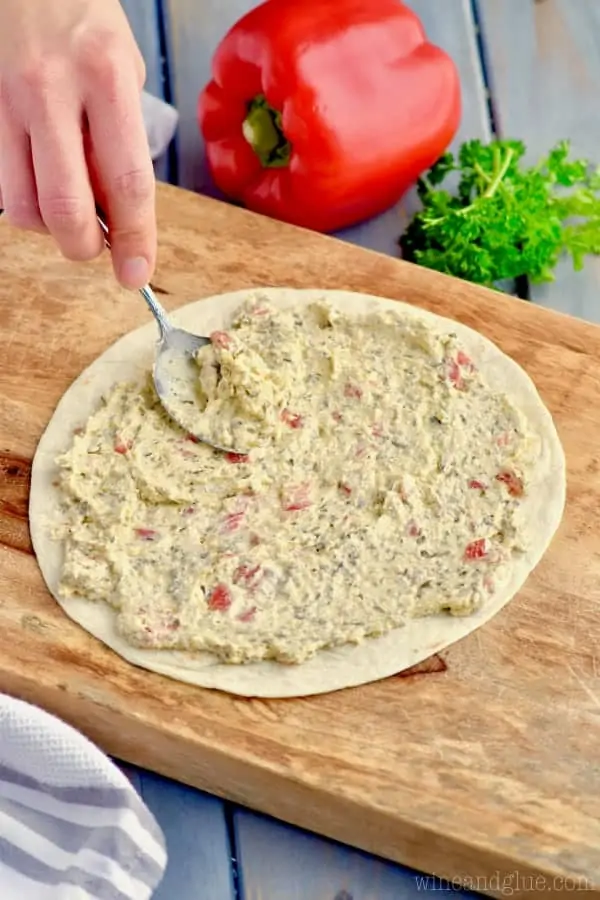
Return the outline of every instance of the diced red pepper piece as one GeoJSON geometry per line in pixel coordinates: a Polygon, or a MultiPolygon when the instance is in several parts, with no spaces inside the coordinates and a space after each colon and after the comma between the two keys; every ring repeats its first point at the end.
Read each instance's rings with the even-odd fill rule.
{"type": "Polygon", "coordinates": [[[143,540],[152,541],[158,536],[158,532],[156,530],[147,528],[136,528],[135,532],[138,537],[143,540]]]}
{"type": "Polygon", "coordinates": [[[227,452],[225,455],[225,459],[230,463],[234,464],[247,463],[249,462],[249,455],[247,454],[231,452],[227,452]]]}
{"type": "Polygon", "coordinates": [[[182,510],[182,514],[187,516],[192,514],[196,511],[194,506],[188,506],[182,510]]]}
{"type": "Polygon", "coordinates": [[[284,409],[281,413],[280,419],[291,428],[296,429],[303,427],[303,418],[298,414],[292,413],[289,409],[284,409]]]}
{"type": "Polygon", "coordinates": [[[469,561],[482,559],[488,556],[489,550],[489,540],[482,538],[469,543],[465,549],[464,558],[469,561]]]}
{"type": "Polygon", "coordinates": [[[463,387],[462,373],[458,364],[455,359],[449,359],[447,362],[447,375],[448,379],[453,386],[459,390],[463,387]]]}
{"type": "Polygon", "coordinates": [[[216,346],[220,348],[227,348],[231,344],[232,340],[231,336],[227,332],[218,330],[212,332],[209,337],[210,341],[216,346]]]}
{"type": "Polygon", "coordinates": [[[239,621],[247,623],[253,620],[255,616],[257,609],[256,607],[252,607],[242,613],[237,617],[239,621]]]}
{"type": "Polygon", "coordinates": [[[382,437],[384,433],[383,425],[380,423],[376,423],[371,427],[371,432],[372,436],[377,437],[382,437]]]}
{"type": "Polygon", "coordinates": [[[187,433],[186,440],[196,444],[200,444],[200,439],[191,433],[187,433]]]}
{"type": "Polygon", "coordinates": [[[133,444],[132,440],[124,441],[119,438],[115,441],[114,450],[115,452],[124,455],[132,448],[133,444]]]}
{"type": "Polygon", "coordinates": [[[242,526],[245,513],[242,509],[241,511],[233,512],[225,516],[223,528],[224,531],[230,533],[238,530],[242,526]]]}
{"type": "Polygon", "coordinates": [[[457,362],[459,366],[471,372],[475,372],[476,368],[469,356],[460,349],[457,354],[457,362]]]}
{"type": "Polygon", "coordinates": [[[407,532],[410,537],[418,537],[422,534],[421,529],[415,521],[411,520],[407,526],[407,532]]]}
{"type": "Polygon", "coordinates": [[[332,412],[332,418],[338,423],[340,423],[343,419],[343,415],[338,410],[332,412]]]}
{"type": "Polygon", "coordinates": [[[230,608],[232,601],[231,591],[227,585],[223,583],[219,583],[212,590],[208,598],[208,608],[212,611],[225,611],[230,608]]]}
{"type": "Polygon", "coordinates": [[[236,584],[242,584],[249,589],[253,589],[258,585],[264,574],[261,565],[250,566],[246,564],[241,564],[236,569],[233,575],[233,582],[236,584]]]}
{"type": "Polygon", "coordinates": [[[347,398],[357,399],[361,399],[363,395],[363,391],[359,386],[349,382],[345,384],[344,391],[344,396],[347,398]]]}
{"type": "Polygon", "coordinates": [[[301,485],[291,491],[287,498],[284,499],[283,504],[284,511],[300,511],[309,508],[312,504],[309,494],[309,489],[307,485],[301,485]]]}
{"type": "Polygon", "coordinates": [[[308,509],[311,505],[311,501],[308,499],[302,498],[291,501],[284,507],[286,511],[300,511],[308,509]]]}
{"type": "Polygon", "coordinates": [[[487,485],[481,481],[476,479],[471,479],[468,483],[469,488],[476,490],[484,491],[487,489],[487,485]]]}
{"type": "Polygon", "coordinates": [[[352,494],[352,490],[350,486],[343,482],[338,483],[338,487],[342,493],[346,494],[348,496],[352,494]]]}
{"type": "Polygon", "coordinates": [[[258,213],[317,231],[332,232],[369,219],[391,207],[450,144],[461,119],[461,91],[457,68],[448,54],[428,41],[422,23],[409,6],[396,0],[301,0],[269,0],[258,5],[236,22],[220,43],[213,57],[212,78],[199,97],[198,116],[213,182],[225,195],[258,213]],[[349,110],[361,110],[361,138],[349,110]],[[347,72],[361,73],[348,78],[347,72]]]}
{"type": "Polygon", "coordinates": [[[524,487],[522,479],[513,472],[509,470],[503,470],[496,475],[496,480],[505,484],[507,488],[509,495],[515,497],[521,497],[524,492],[524,487]]]}

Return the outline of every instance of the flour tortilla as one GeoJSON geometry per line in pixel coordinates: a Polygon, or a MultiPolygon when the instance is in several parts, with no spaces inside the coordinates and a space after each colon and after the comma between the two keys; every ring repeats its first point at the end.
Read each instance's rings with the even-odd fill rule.
{"type": "MultiPolygon", "coordinates": [[[[163,650],[143,650],[129,646],[115,630],[116,613],[107,603],[61,598],[58,593],[63,554],[62,544],[51,536],[51,528],[61,519],[60,493],[54,483],[57,476],[56,457],[70,448],[74,429],[83,425],[115,383],[140,377],[152,366],[157,329],[153,322],[121,338],[84,371],[63,396],[38,446],[33,464],[30,506],[30,527],[34,549],[46,584],[68,616],[130,663],[181,681],[245,696],[280,698],[324,693],[382,679],[407,669],[470,634],[489,620],[517,593],[545,552],[562,519],[566,489],[565,457],[553,421],[528,375],[487,338],[459,323],[397,301],[352,292],[278,288],[255,288],[279,308],[325,300],[349,313],[390,310],[423,322],[440,331],[455,333],[493,390],[505,392],[525,416],[531,430],[541,437],[541,452],[534,483],[530,484],[523,506],[528,551],[519,558],[501,591],[472,616],[455,618],[445,614],[415,620],[380,637],[367,639],[362,643],[323,651],[302,664],[290,665],[266,661],[240,665],[222,664],[213,654],[163,650]]],[[[250,292],[245,290],[198,300],[172,314],[174,324],[201,335],[228,326],[235,310],[250,292]]]]}

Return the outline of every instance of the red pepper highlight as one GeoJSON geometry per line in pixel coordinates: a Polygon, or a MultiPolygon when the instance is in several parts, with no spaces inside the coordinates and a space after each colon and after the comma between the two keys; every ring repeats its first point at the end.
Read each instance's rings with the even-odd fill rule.
{"type": "Polygon", "coordinates": [[[444,152],[457,131],[461,113],[460,83],[456,66],[446,53],[429,42],[417,14],[397,0],[267,0],[242,17],[223,38],[212,60],[212,79],[199,96],[198,116],[212,178],[223,194],[259,213],[321,232],[336,231],[376,215],[393,205],[444,152]]]}

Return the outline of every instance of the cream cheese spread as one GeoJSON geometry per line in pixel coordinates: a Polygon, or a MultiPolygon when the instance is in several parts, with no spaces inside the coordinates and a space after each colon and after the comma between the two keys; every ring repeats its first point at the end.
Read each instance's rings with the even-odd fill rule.
{"type": "Polygon", "coordinates": [[[227,446],[244,447],[246,453],[223,453],[195,440],[171,420],[160,405],[151,382],[118,384],[58,461],[67,522],[60,594],[110,604],[117,611],[117,629],[133,647],[211,651],[223,662],[241,663],[264,659],[298,664],[323,648],[355,643],[405,624],[411,617],[442,614],[469,615],[486,602],[524,549],[519,510],[535,465],[536,444],[518,410],[505,395],[491,390],[454,335],[441,333],[421,321],[390,312],[348,315],[321,302],[283,310],[255,294],[241,307],[227,331],[216,332],[197,356],[198,431],[227,446]]]}

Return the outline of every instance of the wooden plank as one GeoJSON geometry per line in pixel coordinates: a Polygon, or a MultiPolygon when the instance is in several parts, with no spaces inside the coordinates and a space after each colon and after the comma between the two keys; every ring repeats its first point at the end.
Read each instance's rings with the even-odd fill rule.
{"type": "Polygon", "coordinates": [[[164,833],[168,852],[168,864],[164,877],[152,900],[235,900],[231,853],[224,804],[221,800],[144,770],[138,769],[142,798],[156,818],[164,833]]]}
{"type": "Polygon", "coordinates": [[[180,115],[178,134],[178,185],[214,196],[218,194],[211,182],[205,163],[203,148],[197,122],[197,105],[199,93],[209,80],[212,55],[221,39],[234,22],[256,4],[253,0],[203,0],[202,4],[194,0],[162,0],[165,18],[173,100],[180,115]]]}
{"type": "MultiPolygon", "coordinates": [[[[145,62],[146,68],[146,78],[145,89],[151,94],[165,100],[165,87],[163,73],[163,63],[159,35],[159,21],[158,0],[120,0],[145,62]]],[[[169,181],[169,157],[167,152],[155,161],[154,168],[157,179],[161,181],[169,181]]]]}
{"type": "Polygon", "coordinates": [[[141,797],[141,781],[140,776],[141,770],[137,767],[116,759],[111,760],[123,773],[128,779],[136,791],[141,797]]]}
{"type": "Polygon", "coordinates": [[[221,800],[189,787],[118,760],[113,760],[130,782],[155,817],[165,836],[168,854],[168,864],[162,881],[154,896],[154,900],[199,900],[198,884],[202,885],[202,900],[236,900],[233,878],[232,857],[224,804],[221,800]]]}
{"type": "Polygon", "coordinates": [[[445,651],[430,667],[354,689],[295,701],[247,700],[192,687],[128,665],[66,618],[45,588],[31,551],[27,522],[28,473],[36,443],[59,398],[78,373],[120,335],[149,319],[143,303],[116,286],[107,257],[86,265],[66,262],[50,239],[16,230],[0,219],[0,306],[6,338],[0,358],[0,617],[0,690],[37,704],[73,724],[109,754],[359,848],[444,877],[485,877],[519,870],[521,877],[578,878],[600,897],[600,769],[596,758],[600,731],[600,617],[600,424],[596,406],[600,388],[600,328],[509,298],[445,276],[161,184],[158,193],[160,251],[155,283],[170,310],[196,297],[261,284],[319,285],[402,298],[470,325],[491,338],[529,372],[556,420],[568,460],[569,497],[563,524],[548,553],[513,602],[483,628],[445,651]]]}
{"type": "MultiPolygon", "coordinates": [[[[167,17],[170,65],[175,101],[181,117],[179,129],[179,184],[184,187],[218,197],[207,170],[196,115],[198,94],[209,79],[212,54],[229,27],[243,14],[257,4],[252,0],[205,0],[201,5],[192,0],[163,0],[167,17]]],[[[409,0],[408,4],[420,15],[430,39],[448,51],[456,62],[460,72],[464,96],[463,119],[457,141],[472,137],[488,138],[490,132],[479,60],[477,54],[470,0],[409,0]]],[[[375,219],[339,233],[342,239],[395,256],[399,254],[397,242],[403,226],[417,206],[414,191],[403,202],[375,219]]]]}
{"type": "MultiPolygon", "coordinates": [[[[594,0],[476,0],[489,63],[489,78],[500,134],[523,140],[528,148],[528,159],[533,163],[559,139],[570,138],[576,153],[600,164],[600,119],[598,115],[598,87],[600,83],[600,54],[597,49],[600,30],[600,4],[594,0]]],[[[531,298],[545,306],[600,323],[600,259],[590,259],[583,273],[574,273],[570,261],[560,261],[556,282],[548,286],[532,286],[531,298]]]]}
{"type": "Polygon", "coordinates": [[[147,75],[145,87],[148,92],[164,100],[163,67],[159,36],[157,7],[154,0],[121,0],[121,4],[125,12],[145,62],[147,75]]]}
{"type": "MultiPolygon", "coordinates": [[[[463,99],[463,112],[460,128],[451,146],[454,151],[465,140],[475,138],[489,140],[491,134],[482,71],[476,44],[476,35],[470,0],[446,0],[442,3],[437,0],[407,0],[407,4],[420,16],[429,39],[449,53],[459,70],[463,99]]],[[[396,206],[374,219],[338,233],[338,237],[364,247],[399,256],[398,238],[420,205],[415,190],[411,190],[396,206]]]]}
{"type": "MultiPolygon", "coordinates": [[[[239,871],[240,900],[353,900],[372,898],[378,900],[411,900],[428,895],[434,896],[447,889],[459,888],[459,880],[452,884],[402,867],[285,825],[272,819],[238,808],[233,816],[239,871]]],[[[477,896],[469,891],[456,891],[457,898],[468,900],[477,896]]]]}

